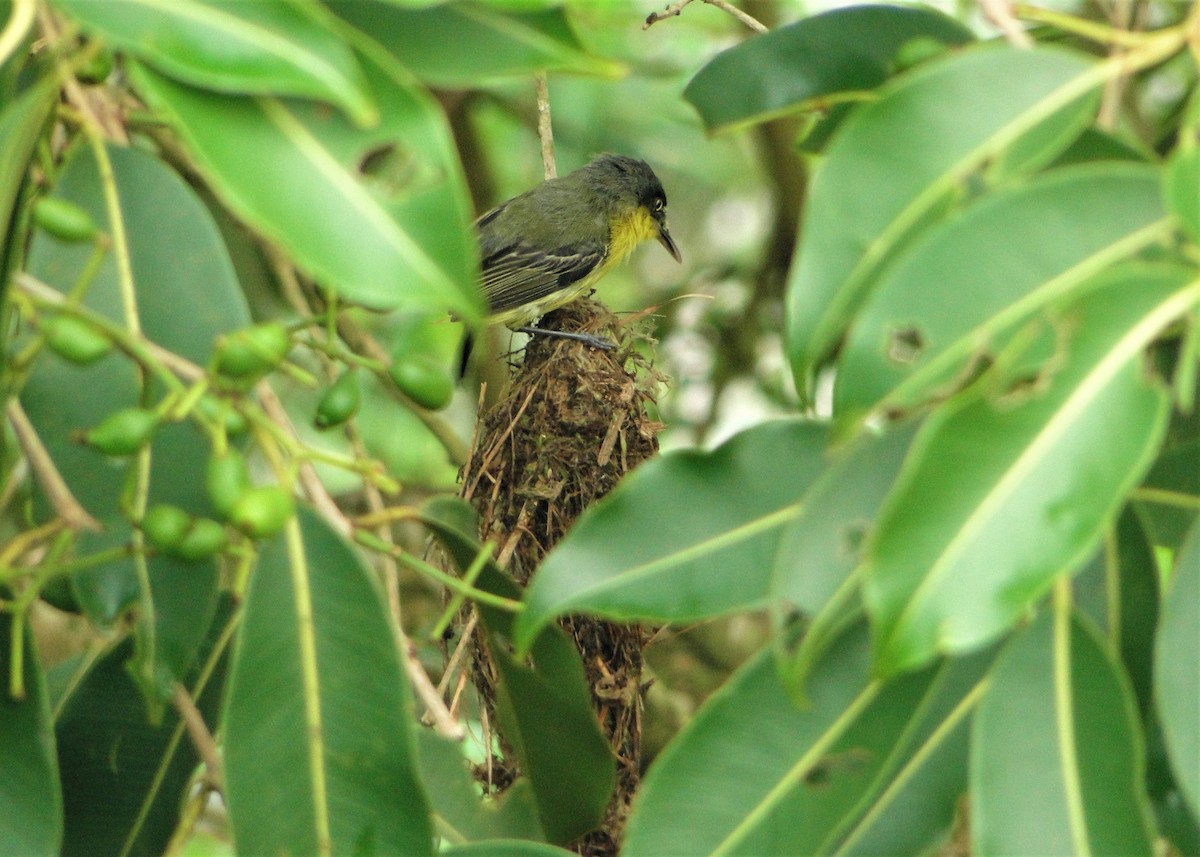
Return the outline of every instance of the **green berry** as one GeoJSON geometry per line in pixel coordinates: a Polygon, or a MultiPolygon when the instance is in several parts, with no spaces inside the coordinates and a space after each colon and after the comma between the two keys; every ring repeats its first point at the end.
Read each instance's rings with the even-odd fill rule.
{"type": "Polygon", "coordinates": [[[226,546],[228,538],[225,528],[219,523],[209,518],[196,518],[182,540],[172,548],[171,554],[185,560],[194,561],[208,558],[221,550],[226,546]]]}
{"type": "Polygon", "coordinates": [[[253,382],[278,366],[290,350],[290,338],[286,327],[278,322],[267,322],[234,331],[218,338],[216,346],[215,363],[217,371],[226,378],[246,382],[253,382]]]}
{"type": "Polygon", "coordinates": [[[442,366],[424,355],[410,355],[393,361],[389,369],[389,374],[399,390],[419,405],[431,410],[439,410],[447,405],[453,393],[454,383],[448,371],[442,366]]]}
{"type": "Polygon", "coordinates": [[[35,223],[47,232],[64,241],[73,242],[90,241],[97,235],[98,229],[91,216],[81,207],[67,200],[56,197],[42,197],[35,203],[33,213],[35,223]]]}
{"type": "Polygon", "coordinates": [[[89,365],[106,356],[112,350],[112,342],[107,336],[92,325],[76,317],[67,315],[57,315],[48,319],[40,326],[47,346],[64,358],[80,365],[89,365]]]}
{"type": "Polygon", "coordinates": [[[154,547],[164,552],[169,552],[180,544],[192,526],[193,520],[189,514],[177,506],[166,504],[157,504],[147,509],[143,518],[141,527],[149,543],[154,547]]]}
{"type": "Polygon", "coordinates": [[[356,413],[360,404],[361,396],[357,375],[353,369],[347,369],[324,393],[318,404],[314,419],[315,426],[321,430],[343,424],[356,413]]]}
{"type": "Polygon", "coordinates": [[[241,531],[254,538],[268,538],[278,533],[295,512],[294,500],[291,494],[280,486],[265,486],[248,489],[240,498],[230,514],[230,522],[241,531]]]}
{"type": "Polygon", "coordinates": [[[159,416],[153,411],[140,408],[126,408],[110,414],[97,425],[84,434],[83,439],[87,444],[108,455],[115,456],[129,456],[137,452],[148,443],[159,424],[159,416]]]}
{"type": "Polygon", "coordinates": [[[228,518],[239,500],[251,487],[249,472],[243,456],[236,449],[228,449],[224,455],[215,455],[209,459],[206,471],[206,488],[213,507],[221,516],[228,518]]]}

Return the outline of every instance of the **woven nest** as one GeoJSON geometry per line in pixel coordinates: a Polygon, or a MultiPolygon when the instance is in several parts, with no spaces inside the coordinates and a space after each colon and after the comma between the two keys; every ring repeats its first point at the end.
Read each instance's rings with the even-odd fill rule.
{"type": "MultiPolygon", "coordinates": [[[[596,302],[581,299],[546,316],[541,325],[548,329],[589,332],[616,343],[614,351],[603,351],[575,341],[533,336],[505,396],[481,418],[474,452],[463,473],[463,493],[481,517],[481,538],[491,538],[499,547],[499,558],[517,582],[525,584],[543,558],[589,505],[608,493],[625,474],[658,451],[657,436],[663,425],[651,417],[656,392],[664,379],[635,346],[648,339],[596,302]]],[[[618,760],[618,784],[603,826],[574,845],[580,854],[614,854],[639,776],[642,651],[646,634],[640,626],[619,625],[583,617],[569,617],[562,624],[581,652],[598,717],[618,760]]],[[[495,672],[482,646],[476,646],[475,683],[487,708],[495,697],[495,672]]],[[[513,780],[511,752],[491,765],[491,787],[513,780]]]]}

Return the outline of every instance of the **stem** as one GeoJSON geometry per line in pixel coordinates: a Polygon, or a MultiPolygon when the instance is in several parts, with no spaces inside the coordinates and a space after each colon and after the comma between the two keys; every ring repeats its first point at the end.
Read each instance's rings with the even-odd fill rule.
{"type": "Polygon", "coordinates": [[[418,573],[431,578],[455,592],[460,593],[473,600],[512,613],[518,613],[524,610],[524,605],[518,601],[493,594],[473,587],[463,581],[411,556],[396,546],[390,545],[372,534],[357,530],[355,534],[355,540],[366,547],[393,557],[403,565],[418,573]]]}
{"type": "Polygon", "coordinates": [[[535,76],[535,86],[538,121],[538,131],[541,148],[544,176],[546,180],[555,178],[557,174],[556,168],[547,74],[544,70],[538,72],[535,76]]]}
{"type": "Polygon", "coordinates": [[[17,399],[13,398],[6,404],[6,413],[22,451],[38,483],[57,514],[71,530],[88,530],[99,533],[103,528],[74,497],[17,399]]]}

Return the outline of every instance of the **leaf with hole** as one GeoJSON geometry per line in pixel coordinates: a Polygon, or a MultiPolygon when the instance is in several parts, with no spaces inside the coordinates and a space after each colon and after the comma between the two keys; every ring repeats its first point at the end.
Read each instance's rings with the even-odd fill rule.
{"type": "Polygon", "coordinates": [[[805,218],[787,291],[787,349],[801,395],[811,397],[814,372],[828,356],[894,256],[963,193],[963,184],[974,174],[986,170],[992,180],[1028,173],[1050,160],[1087,126],[1097,100],[1093,91],[1100,81],[1089,59],[1081,55],[1053,49],[1018,50],[988,46],[924,64],[881,89],[878,100],[862,106],[842,125],[812,179],[805,218]]]}
{"type": "Polygon", "coordinates": [[[372,129],[361,129],[315,104],[267,97],[254,99],[204,92],[181,85],[141,65],[132,69],[134,83],[146,99],[174,125],[217,193],[231,209],[264,236],[284,247],[308,274],[346,300],[379,309],[416,305],[474,320],[481,316],[481,301],[476,292],[477,263],[464,180],[445,118],[430,95],[393,64],[383,67],[364,61],[365,72],[381,107],[382,120],[372,129]]]}
{"type": "Polygon", "coordinates": [[[967,372],[967,365],[989,349],[992,356],[1003,346],[1003,337],[1045,304],[1089,284],[1091,275],[1163,238],[1170,229],[1158,192],[1157,170],[1149,165],[1102,162],[1057,170],[990,195],[922,234],[881,278],[856,317],[838,358],[833,407],[840,422],[856,422],[871,412],[906,410],[941,395],[967,372]]]}
{"type": "Polygon", "coordinates": [[[1056,308],[1048,324],[1062,335],[1059,350],[1034,377],[1000,378],[947,402],[925,421],[866,548],[863,595],[876,632],[877,669],[884,676],[925,664],[938,654],[967,651],[993,639],[1013,625],[1046,592],[1056,576],[1074,570],[1096,546],[1104,528],[1146,470],[1162,437],[1168,408],[1166,392],[1142,372],[1141,350],[1166,326],[1200,299],[1200,287],[1184,269],[1130,264],[1102,275],[1094,288],[1074,302],[1056,308]]]}

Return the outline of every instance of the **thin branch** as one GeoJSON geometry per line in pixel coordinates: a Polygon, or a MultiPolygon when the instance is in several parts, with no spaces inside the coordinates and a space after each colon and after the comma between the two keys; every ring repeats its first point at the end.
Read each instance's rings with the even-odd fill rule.
{"type": "Polygon", "coordinates": [[[7,403],[6,413],[26,459],[34,475],[55,511],[73,531],[86,530],[100,532],[103,528],[74,497],[17,399],[13,398],[7,403]]]}
{"type": "Polygon", "coordinates": [[[979,4],[985,18],[999,29],[1009,43],[1016,47],[1023,48],[1031,48],[1033,44],[1031,37],[1025,31],[1013,13],[1012,6],[1009,0],[979,0],[979,4]]]}
{"type": "MultiPolygon", "coordinates": [[[[768,28],[752,16],[724,0],[703,0],[706,4],[711,5],[733,16],[746,26],[759,33],[768,33],[768,28]]],[[[648,15],[643,25],[643,29],[647,29],[658,21],[681,15],[683,8],[690,4],[694,0],[677,0],[660,13],[654,11],[648,15]]]]}
{"type": "MultiPolygon", "coordinates": [[[[311,461],[303,460],[299,463],[298,477],[306,495],[330,525],[340,535],[349,539],[353,533],[353,526],[342,512],[323,485],[311,461]]],[[[263,410],[272,421],[295,442],[299,443],[299,439],[287,413],[273,388],[265,380],[258,383],[255,390],[263,410]]]]}
{"type": "Polygon", "coordinates": [[[205,778],[214,789],[221,791],[223,787],[223,768],[218,746],[190,694],[182,684],[176,683],[172,690],[172,705],[178,713],[192,743],[206,768],[205,778]]]}
{"type": "Polygon", "coordinates": [[[546,71],[540,71],[535,76],[535,84],[538,120],[538,130],[541,148],[544,175],[544,179],[551,179],[557,176],[554,148],[547,75],[546,71]]]}

